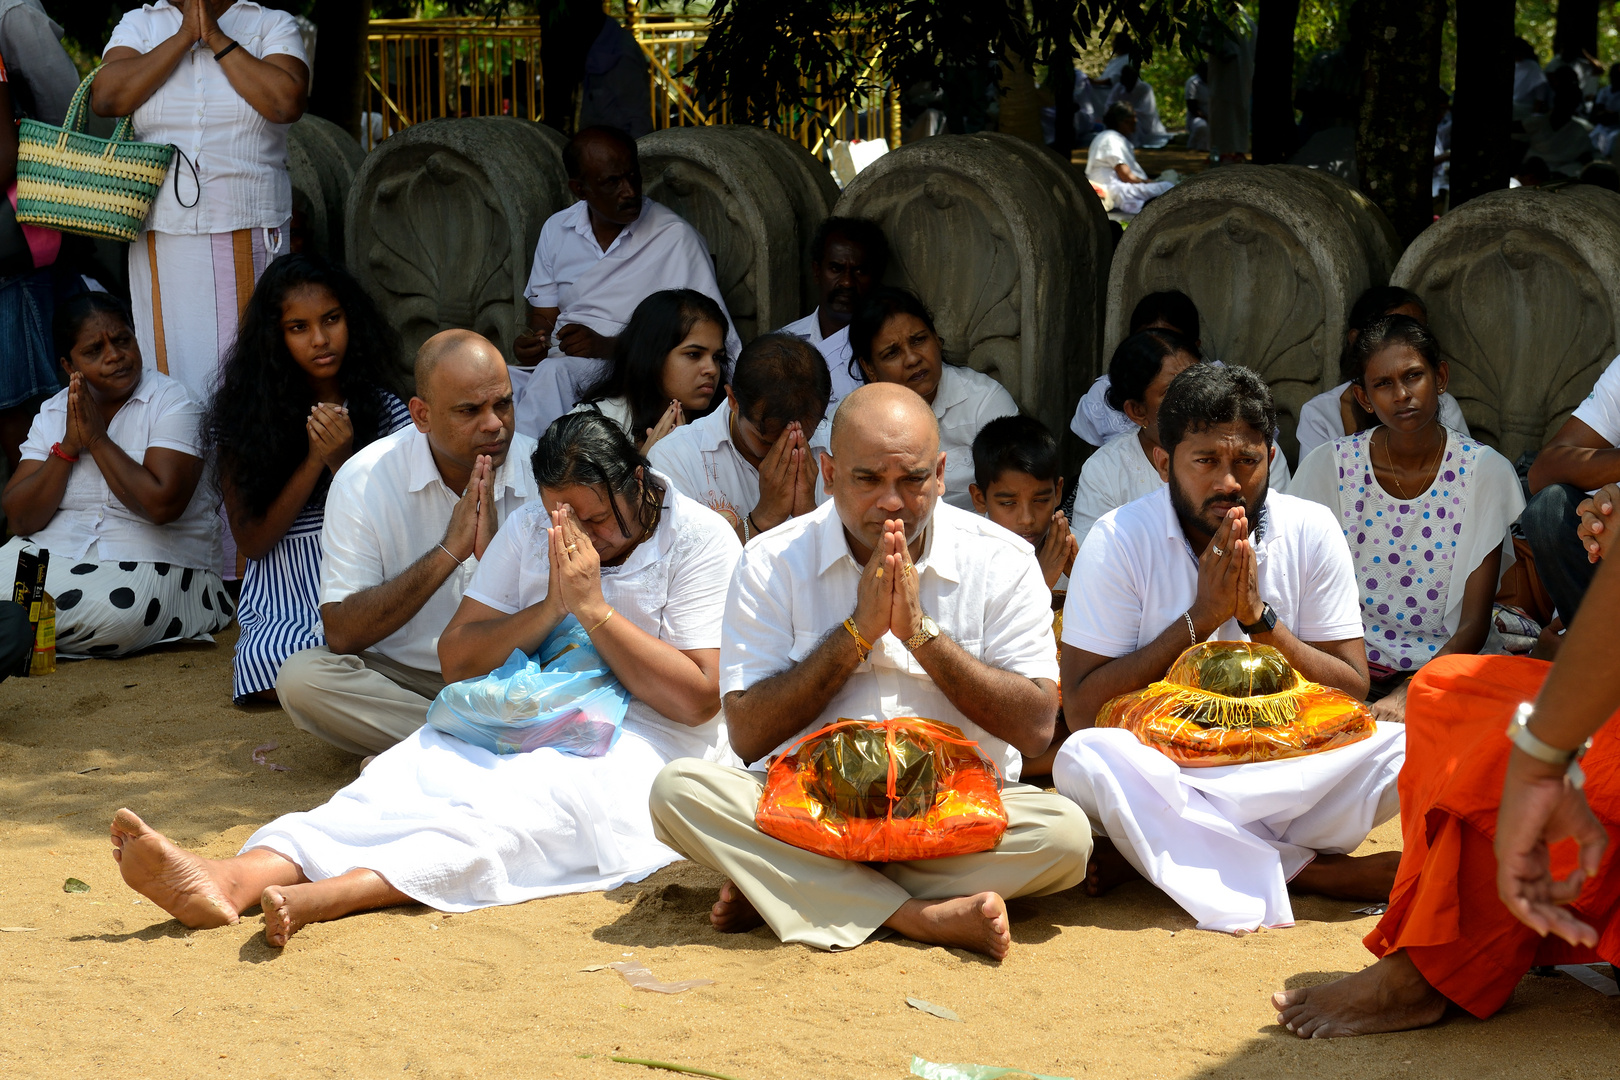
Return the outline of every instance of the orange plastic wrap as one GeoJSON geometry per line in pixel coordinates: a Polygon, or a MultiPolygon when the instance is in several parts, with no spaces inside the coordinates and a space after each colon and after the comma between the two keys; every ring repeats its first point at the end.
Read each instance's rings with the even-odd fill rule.
{"type": "Polygon", "coordinates": [[[1207,767],[1273,760],[1302,756],[1353,744],[1371,735],[1376,726],[1366,706],[1343,692],[1301,679],[1276,649],[1247,642],[1206,642],[1186,650],[1163,679],[1140,691],[1111,699],[1097,714],[1096,727],[1121,727],[1182,766],[1207,767]]]}
{"type": "Polygon", "coordinates": [[[1009,822],[1000,797],[1001,780],[998,769],[980,754],[977,745],[954,726],[920,718],[896,718],[883,722],[842,720],[803,737],[770,766],[755,821],[764,833],[803,849],[842,860],[869,862],[911,861],[983,851],[995,847],[1009,822]]]}

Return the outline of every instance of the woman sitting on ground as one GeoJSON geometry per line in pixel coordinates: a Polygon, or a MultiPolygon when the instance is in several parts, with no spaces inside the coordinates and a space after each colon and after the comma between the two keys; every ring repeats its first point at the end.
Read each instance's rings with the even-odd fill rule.
{"type": "Polygon", "coordinates": [[[1131,137],[1137,128],[1138,120],[1135,110],[1126,101],[1114,101],[1104,113],[1105,129],[1094,137],[1088,150],[1086,172],[1087,180],[1113,203],[1112,210],[1129,218],[1139,214],[1147,202],[1169,191],[1175,185],[1170,181],[1152,181],[1134,155],[1131,137]]]}
{"type": "Polygon", "coordinates": [[[1376,719],[1404,722],[1407,679],[1437,655],[1481,653],[1490,630],[1493,598],[1514,550],[1508,530],[1525,505],[1515,470],[1501,454],[1445,427],[1439,420],[1439,399],[1447,384],[1448,367],[1431,332],[1417,320],[1397,314],[1375,321],[1361,332],[1351,353],[1358,404],[1379,419],[1377,427],[1340,438],[1315,450],[1302,464],[1288,493],[1326,505],[1339,518],[1357,570],[1376,719]]]}
{"type": "Polygon", "coordinates": [[[1076,539],[1083,543],[1095,522],[1108,512],[1158,489],[1165,482],[1152,458],[1158,445],[1158,408],[1175,376],[1203,359],[1196,342],[1172,330],[1155,329],[1136,333],[1120,342],[1109,364],[1107,404],[1127,416],[1135,426],[1135,431],[1116,436],[1086,460],[1078,480],[1071,521],[1076,539]]]}
{"type": "Polygon", "coordinates": [[[695,290],[681,289],[653,292],[637,306],[624,330],[617,336],[609,369],[599,382],[586,391],[575,411],[596,411],[617,422],[644,456],[657,441],[676,427],[706,414],[719,403],[729,373],[725,344],[729,324],[725,313],[713,299],[695,290]]]}
{"type": "Polygon", "coordinates": [[[105,293],[87,292],[58,307],[53,326],[55,349],[70,384],[43,404],[22,447],[22,463],[5,487],[2,503],[15,537],[0,549],[0,566],[8,574],[21,550],[51,552],[45,590],[56,599],[56,654],[69,658],[123,656],[159,643],[207,637],[229,625],[233,608],[217,572],[221,552],[216,505],[199,486],[204,468],[199,406],[178,382],[143,366],[126,305],[105,293]]]}
{"type": "Polygon", "coordinates": [[[940,449],[946,453],[944,501],[971,512],[973,508],[970,487],[974,480],[972,445],[981,428],[996,417],[1018,414],[1018,406],[1008,391],[995,379],[969,367],[944,363],[943,345],[927,307],[911,291],[886,287],[873,290],[861,303],[849,327],[852,372],[865,383],[887,382],[908,386],[930,404],[940,426],[940,449]]]}
{"type": "Polygon", "coordinates": [[[281,256],[267,268],[245,310],[237,340],[225,359],[221,384],[203,426],[219,454],[220,484],[238,550],[247,559],[237,615],[241,626],[234,659],[233,699],[275,701],[274,683],[281,664],[293,653],[326,644],[319,609],[320,536],[330,478],[355,451],[411,422],[393,387],[400,360],[400,340],[350,274],[314,255],[281,256]]]}
{"type": "Polygon", "coordinates": [[[264,907],[267,941],[278,948],[306,923],[414,900],[452,913],[564,893],[609,889],[641,879],[679,857],[654,838],[647,800],[654,777],[674,757],[714,757],[725,742],[718,685],[719,648],[725,596],[742,546],[722,517],[662,483],[616,425],[598,415],[572,413],[552,423],[532,459],[542,498],[512,515],[495,536],[439,645],[447,680],[487,675],[516,649],[532,655],[567,616],[573,615],[631,699],[620,737],[602,757],[579,757],[547,747],[501,757],[426,726],[371,761],[358,779],[317,810],[285,816],[256,832],[234,859],[206,860],[178,848],[127,810],[120,810],[111,825],[114,853],[126,882],[190,927],[230,924],[255,903],[264,907]]]}

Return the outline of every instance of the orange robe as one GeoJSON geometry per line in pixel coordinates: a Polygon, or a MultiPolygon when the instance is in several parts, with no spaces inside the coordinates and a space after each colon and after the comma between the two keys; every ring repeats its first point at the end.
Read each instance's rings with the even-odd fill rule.
{"type": "MultiPolygon", "coordinates": [[[[1596,950],[1573,947],[1554,937],[1543,939],[1513,916],[1498,898],[1493,842],[1510,743],[1503,734],[1517,705],[1534,698],[1552,665],[1539,661],[1509,657],[1446,656],[1429,663],[1412,679],[1407,701],[1407,758],[1399,780],[1404,851],[1387,912],[1364,942],[1380,958],[1403,948],[1430,984],[1478,1018],[1487,1018],[1506,1004],[1530,966],[1620,961],[1620,725],[1613,720],[1597,735],[1584,763],[1589,804],[1612,838],[1597,875],[1588,882],[1571,910],[1601,933],[1596,950]]],[[[1565,877],[1576,865],[1576,845],[1567,841],[1552,848],[1554,876],[1565,877]]]]}

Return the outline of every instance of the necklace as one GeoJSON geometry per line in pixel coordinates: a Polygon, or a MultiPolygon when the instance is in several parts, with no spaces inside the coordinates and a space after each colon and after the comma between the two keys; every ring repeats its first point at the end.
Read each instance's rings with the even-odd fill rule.
{"type": "MultiPolygon", "coordinates": [[[[1396,477],[1393,459],[1388,447],[1388,431],[1386,427],[1385,449],[1386,465],[1390,478],[1403,502],[1411,502],[1411,497],[1406,494],[1404,487],[1396,477]]],[[[1443,453],[1446,441],[1443,431],[1440,444],[1434,456],[1434,467],[1438,469],[1439,457],[1443,453]]],[[[1430,467],[1426,456],[1420,475],[1428,475],[1430,467]]]]}

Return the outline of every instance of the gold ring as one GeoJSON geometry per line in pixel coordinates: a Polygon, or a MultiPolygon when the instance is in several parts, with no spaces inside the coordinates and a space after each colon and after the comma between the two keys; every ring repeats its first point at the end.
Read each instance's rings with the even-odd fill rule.
{"type": "Polygon", "coordinates": [[[914,565],[907,563],[903,569],[903,573],[914,576],[916,573],[914,565]]]}
{"type": "Polygon", "coordinates": [[[884,572],[882,567],[878,567],[875,572],[875,579],[882,579],[884,572]]]}
{"type": "Polygon", "coordinates": [[[565,551],[570,554],[578,552],[577,544],[571,543],[566,546],[565,551]]]}

